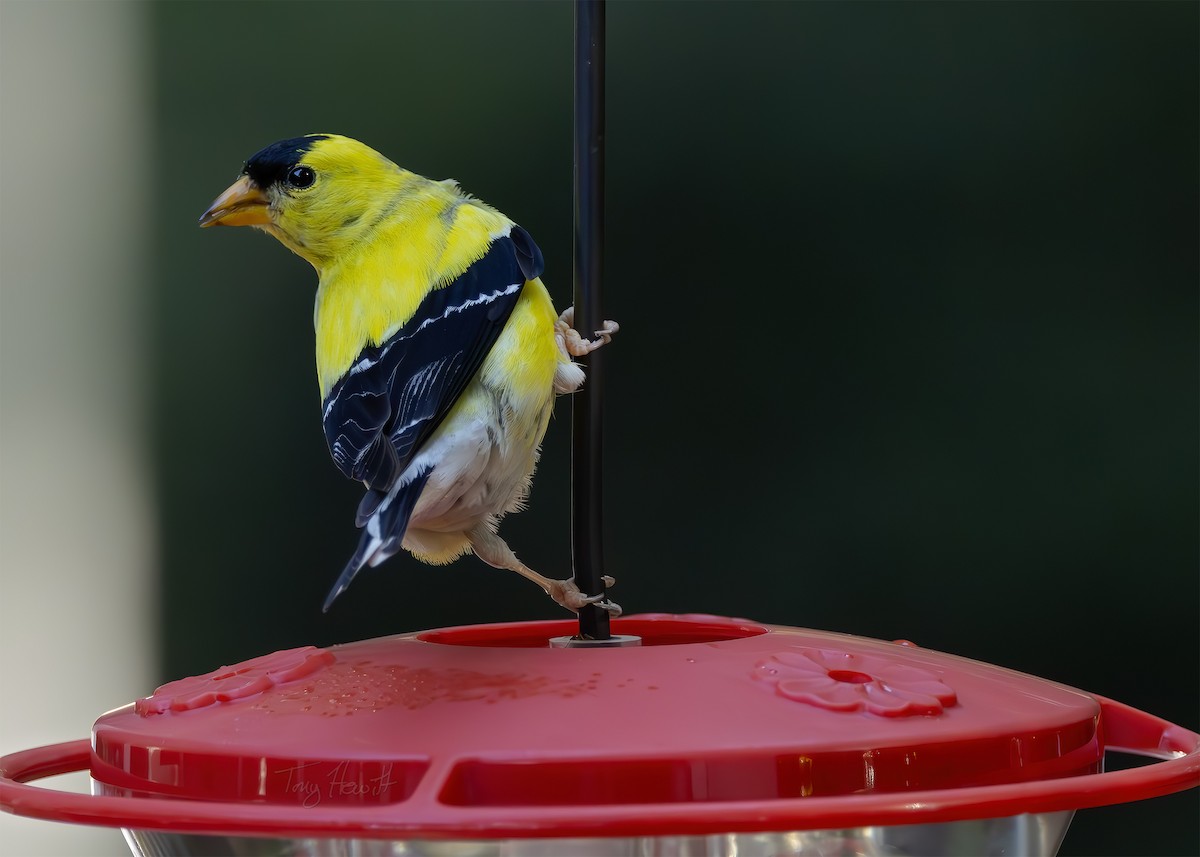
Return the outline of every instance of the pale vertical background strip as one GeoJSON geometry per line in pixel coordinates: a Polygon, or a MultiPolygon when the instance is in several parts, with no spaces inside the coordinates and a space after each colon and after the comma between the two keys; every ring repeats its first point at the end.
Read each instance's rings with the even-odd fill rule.
{"type": "MultiPolygon", "coordinates": [[[[169,185],[152,189],[145,5],[121,2],[35,2],[0,0],[0,753],[87,736],[95,716],[145,693],[152,682],[155,532],[148,467],[146,283],[154,198],[169,185]]],[[[26,820],[0,813],[0,855],[128,855],[118,831],[26,820]]],[[[86,788],[86,777],[57,778],[70,788],[86,788]]]]}

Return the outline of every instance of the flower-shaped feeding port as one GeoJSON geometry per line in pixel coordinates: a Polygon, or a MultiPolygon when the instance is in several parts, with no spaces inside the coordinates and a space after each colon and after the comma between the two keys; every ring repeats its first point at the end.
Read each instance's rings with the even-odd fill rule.
{"type": "Polygon", "coordinates": [[[227,702],[258,694],[270,688],[308,676],[335,661],[334,655],[325,650],[309,646],[277,652],[249,660],[235,666],[227,666],[203,675],[181,679],[161,686],[149,697],[136,700],[135,711],[144,716],[201,708],[220,702],[227,702]]]}
{"type": "Polygon", "coordinates": [[[832,650],[807,648],[781,651],[756,665],[753,676],[774,685],[778,696],[832,711],[845,712],[863,711],[886,717],[941,714],[945,707],[957,704],[956,693],[938,674],[882,657],[855,654],[832,650]]]}

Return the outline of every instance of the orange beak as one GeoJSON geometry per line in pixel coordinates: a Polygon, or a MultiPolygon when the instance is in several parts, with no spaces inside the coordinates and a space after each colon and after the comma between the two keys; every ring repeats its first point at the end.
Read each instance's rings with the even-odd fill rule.
{"type": "Polygon", "coordinates": [[[265,225],[271,223],[268,209],[269,201],[263,191],[254,184],[248,176],[242,176],[218,197],[213,202],[199,220],[199,226],[206,227],[217,225],[240,226],[265,225]]]}

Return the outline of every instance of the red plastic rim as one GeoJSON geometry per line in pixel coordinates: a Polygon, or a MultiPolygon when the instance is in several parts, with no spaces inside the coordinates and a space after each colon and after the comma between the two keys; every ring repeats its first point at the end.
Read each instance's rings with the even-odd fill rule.
{"type": "Polygon", "coordinates": [[[1096,696],[1101,706],[1106,749],[1165,760],[1129,770],[1002,785],[833,797],[711,802],[702,805],[656,804],[579,807],[492,807],[482,817],[477,808],[459,813],[454,805],[438,805],[435,819],[423,818],[418,808],[398,820],[392,807],[296,806],[86,795],[36,787],[29,782],[56,774],[87,770],[91,759],[89,741],[82,740],[28,750],[0,758],[0,808],[26,817],[117,827],[199,833],[263,835],[276,837],[443,838],[603,837],[822,829],[860,826],[947,822],[1087,808],[1155,797],[1200,785],[1200,735],[1117,702],[1096,696]]]}

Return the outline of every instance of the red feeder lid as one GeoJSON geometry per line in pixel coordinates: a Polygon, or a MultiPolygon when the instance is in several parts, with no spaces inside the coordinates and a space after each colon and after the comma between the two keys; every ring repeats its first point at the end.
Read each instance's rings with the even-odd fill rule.
{"type": "MultiPolygon", "coordinates": [[[[613,633],[642,636],[641,648],[555,649],[546,640],[573,632],[572,621],[462,627],[340,645],[284,651],[165,685],[149,697],[100,717],[94,728],[90,770],[107,797],[80,798],[71,818],[130,827],[276,835],[410,837],[612,836],[795,829],[955,820],[1077,808],[1167,793],[1200,782],[1200,736],[1086,693],[1005,669],[896,642],[704,616],[647,615],[613,621],[613,633]],[[1105,746],[1144,752],[1176,761],[1101,775],[1105,746]]],[[[23,759],[39,773],[51,766],[44,760],[23,759]]]]}

